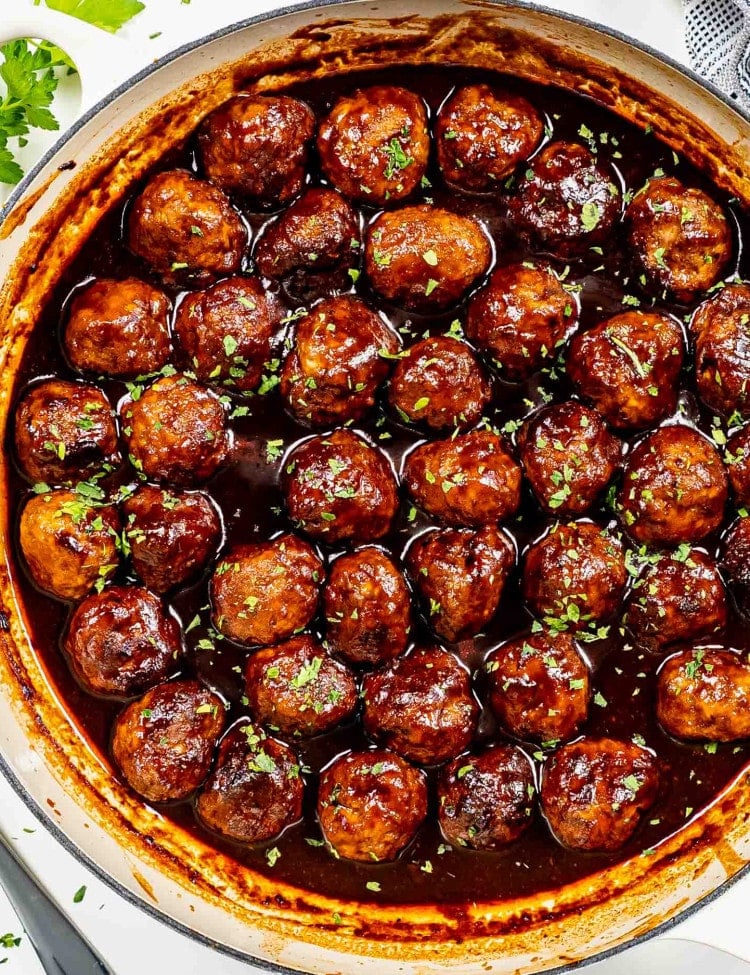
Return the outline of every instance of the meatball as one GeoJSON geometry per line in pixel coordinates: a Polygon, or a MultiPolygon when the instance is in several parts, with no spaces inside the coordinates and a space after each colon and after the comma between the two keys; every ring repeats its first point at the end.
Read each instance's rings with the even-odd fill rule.
{"type": "Polygon", "coordinates": [[[171,303],[163,292],[142,280],[130,277],[120,281],[100,278],[78,293],[72,301],[63,339],[66,356],[73,367],[81,371],[119,378],[129,378],[157,371],[167,363],[172,352],[168,326],[171,303]]]}
{"type": "Polygon", "coordinates": [[[515,565],[516,557],[515,547],[509,537],[492,525],[475,531],[464,529],[431,530],[419,536],[406,552],[406,564],[414,585],[422,599],[429,622],[436,633],[449,641],[458,641],[475,635],[490,621],[497,611],[505,584],[515,565]]]}
{"type": "Polygon", "coordinates": [[[115,718],[111,746],[113,758],[129,786],[148,801],[163,802],[185,799],[199,787],[209,772],[215,747],[225,723],[225,706],[217,695],[193,680],[182,680],[160,684],[129,705],[115,718]]]}
{"type": "Polygon", "coordinates": [[[658,766],[655,757],[648,751],[631,743],[607,738],[586,738],[562,746],[544,766],[541,787],[542,808],[552,831],[563,845],[572,849],[588,851],[614,851],[623,846],[633,835],[643,814],[655,801],[659,786],[658,766]]]}
{"type": "Polygon", "coordinates": [[[614,182],[614,173],[598,163],[596,157],[585,147],[576,143],[558,141],[547,144],[531,162],[525,173],[518,181],[513,194],[508,201],[509,213],[516,231],[544,249],[559,256],[577,256],[592,246],[607,242],[621,214],[622,202],[620,187],[614,182]]]}
{"type": "Polygon", "coordinates": [[[410,594],[402,575],[387,556],[377,548],[369,547],[340,556],[333,564],[323,593],[326,619],[326,644],[331,651],[356,664],[375,664],[395,658],[405,650],[410,632],[411,620],[410,594]]]}
{"type": "Polygon", "coordinates": [[[442,833],[446,840],[456,846],[482,850],[499,849],[519,838],[531,823],[534,806],[535,788],[532,764],[520,748],[510,745],[494,745],[478,756],[459,756],[442,771],[438,784],[438,819],[442,833]]]}
{"type": "Polygon", "coordinates": [[[471,678],[467,669],[453,654],[439,647],[419,648],[364,677],[362,691],[364,704],[363,726],[367,734],[408,760],[425,765],[438,764],[461,753],[470,744],[476,730],[479,708],[471,690],[471,678]]]}
{"type": "Polygon", "coordinates": [[[750,416],[750,348],[748,324],[750,320],[750,283],[728,284],[698,307],[691,320],[690,328],[695,338],[696,349],[695,356],[696,382],[700,397],[711,410],[728,415],[737,410],[744,417],[750,416]]]}
{"type": "Polygon", "coordinates": [[[310,545],[294,535],[286,534],[271,541],[237,546],[225,554],[216,567],[211,578],[210,593],[216,628],[231,639],[249,645],[273,644],[286,639],[307,626],[317,610],[320,586],[323,576],[323,565],[310,545]]]}
{"type": "Polygon", "coordinates": [[[631,537],[643,544],[670,547],[682,542],[698,542],[721,525],[728,493],[727,476],[719,454],[711,442],[695,430],[683,425],[670,425],[659,429],[648,435],[633,449],[628,458],[619,498],[623,520],[631,537]]]}
{"type": "Polygon", "coordinates": [[[289,456],[283,473],[283,485],[290,517],[310,535],[329,543],[344,541],[365,542],[380,538],[388,532],[398,506],[397,485],[392,469],[385,455],[354,433],[341,429],[327,436],[318,436],[304,442],[289,456]]]}
{"type": "Polygon", "coordinates": [[[418,342],[408,349],[397,364],[390,381],[388,392],[389,400],[401,418],[406,422],[422,423],[432,430],[443,430],[455,427],[466,429],[476,425],[491,399],[491,385],[475,354],[466,344],[448,336],[433,336],[418,342]]]}
{"type": "Polygon", "coordinates": [[[392,860],[411,842],[427,814],[427,788],[425,775],[398,756],[382,748],[361,752],[350,752],[335,759],[321,774],[317,805],[318,820],[326,841],[339,857],[368,863],[392,860]]]}
{"type": "Polygon", "coordinates": [[[521,470],[505,450],[502,440],[491,431],[479,430],[449,439],[423,444],[409,454],[404,467],[403,480],[410,494],[425,511],[449,525],[479,526],[493,524],[511,517],[518,509],[521,497],[521,470]]]}
{"type": "Polygon", "coordinates": [[[732,649],[712,648],[696,648],[680,652],[667,659],[659,672],[657,687],[657,717],[667,732],[677,738],[690,741],[704,740],[727,742],[750,738],[750,667],[745,659],[732,649]]]}
{"type": "Polygon", "coordinates": [[[576,516],[584,513],[595,503],[621,464],[622,444],[609,430],[598,412],[574,400],[544,407],[525,422],[518,432],[519,455],[526,476],[539,503],[546,512],[565,516],[576,516]]]}
{"type": "Polygon", "coordinates": [[[559,349],[576,325],[578,309],[575,299],[565,288],[552,269],[545,265],[524,262],[497,268],[491,275],[487,284],[470,299],[467,312],[466,335],[482,350],[492,357],[505,379],[513,382],[524,380],[544,365],[546,360],[554,360],[559,349]]]}
{"type": "Polygon", "coordinates": [[[201,382],[241,393],[255,390],[261,382],[264,366],[269,359],[276,316],[262,285],[256,278],[234,277],[223,281],[204,291],[188,294],[179,306],[175,319],[174,330],[186,365],[201,382]]]}
{"type": "Polygon", "coordinates": [[[136,400],[125,401],[120,412],[124,438],[128,448],[131,463],[139,473],[150,479],[186,486],[208,480],[223,462],[228,451],[229,441],[224,408],[216,395],[183,374],[158,379],[136,400]]]}
{"type": "Polygon", "coordinates": [[[125,698],[138,694],[175,673],[182,648],[179,624],[165,609],[160,599],[146,589],[134,586],[113,586],[103,591],[87,596],[78,606],[72,615],[64,643],[64,648],[73,672],[86,690],[96,695],[125,698]]]}
{"type": "Polygon", "coordinates": [[[80,600],[95,586],[102,586],[117,568],[119,559],[116,542],[119,534],[120,525],[117,509],[110,505],[92,504],[73,491],[59,490],[30,497],[22,511],[19,524],[19,544],[33,581],[39,589],[62,600],[80,600]]]}
{"type": "Polygon", "coordinates": [[[375,207],[403,200],[418,187],[426,170],[430,149],[430,142],[425,104],[419,96],[402,88],[391,86],[374,86],[340,98],[318,127],[317,146],[323,171],[332,184],[346,196],[375,207]]]}
{"type": "Polygon", "coordinates": [[[443,309],[459,301],[466,292],[489,268],[492,256],[490,243],[479,221],[427,204],[407,207],[380,215],[370,226],[365,246],[365,266],[372,288],[382,297],[406,309],[425,313],[443,309]]]}
{"type": "Polygon", "coordinates": [[[722,559],[721,564],[725,572],[740,610],[744,616],[750,617],[750,518],[741,517],[731,527],[723,541],[722,548],[722,559]]]}
{"type": "Polygon", "coordinates": [[[386,358],[396,355],[400,345],[399,338],[378,314],[356,297],[346,295],[323,300],[297,323],[294,346],[284,362],[280,379],[281,392],[294,415],[302,421],[314,426],[334,425],[361,418],[374,404],[378,388],[388,375],[390,365],[386,358]]]}
{"type": "Polygon", "coordinates": [[[146,586],[160,594],[191,582],[202,573],[218,547],[222,534],[221,518],[217,509],[209,497],[201,493],[174,492],[143,484],[123,505],[126,542],[129,546],[133,569],[146,586]]]}
{"type": "Polygon", "coordinates": [[[518,163],[529,157],[539,144],[544,132],[543,122],[539,114],[525,98],[495,90],[485,83],[460,87],[441,107],[436,120],[435,129],[438,162],[443,176],[447,183],[459,189],[472,192],[485,192],[495,190],[499,182],[511,173],[518,163]]]}
{"type": "Polygon", "coordinates": [[[352,716],[357,705],[358,693],[354,676],[348,667],[330,657],[312,637],[304,635],[272,647],[260,650],[250,656],[245,671],[245,689],[249,707],[256,720],[286,735],[309,736],[323,734],[352,716]]]}
{"type": "Polygon", "coordinates": [[[702,191],[696,188],[687,188],[672,175],[649,180],[643,190],[636,195],[626,210],[628,242],[638,267],[656,287],[673,293],[680,300],[689,302],[697,292],[707,290],[720,279],[732,253],[732,237],[727,219],[722,209],[702,191]]]}
{"type": "Polygon", "coordinates": [[[244,722],[231,729],[221,742],[215,767],[196,800],[195,810],[202,823],[212,830],[238,842],[249,843],[267,842],[277,836],[290,825],[299,820],[302,814],[304,786],[297,757],[288,745],[267,736],[263,730],[249,722],[244,722]]]}
{"type": "Polygon", "coordinates": [[[727,468],[728,479],[734,495],[735,502],[739,505],[750,505],[750,423],[732,435],[727,442],[724,458],[727,468]]]}
{"type": "Polygon", "coordinates": [[[210,114],[201,126],[198,136],[198,150],[203,169],[210,180],[226,192],[255,198],[259,203],[282,206],[298,195],[305,181],[309,149],[315,129],[315,117],[309,106],[300,100],[284,95],[250,95],[242,94],[231,99],[210,114]]]}
{"type": "Polygon", "coordinates": [[[568,374],[582,396],[591,401],[614,428],[626,430],[648,428],[673,413],[677,405],[678,381],[683,359],[683,337],[679,324],[665,315],[637,310],[617,315],[576,336],[571,343],[567,359],[568,374]]]}
{"type": "Polygon", "coordinates": [[[121,460],[113,410],[104,393],[96,386],[57,379],[48,379],[30,386],[15,407],[15,446],[20,467],[30,481],[54,484],[67,484],[119,465],[121,460]]]}
{"type": "Polygon", "coordinates": [[[492,651],[487,658],[485,668],[487,675],[492,709],[511,734],[521,739],[543,742],[547,747],[574,737],[587,718],[590,693],[589,671],[573,638],[565,633],[550,634],[541,632],[515,639],[492,651]]]}

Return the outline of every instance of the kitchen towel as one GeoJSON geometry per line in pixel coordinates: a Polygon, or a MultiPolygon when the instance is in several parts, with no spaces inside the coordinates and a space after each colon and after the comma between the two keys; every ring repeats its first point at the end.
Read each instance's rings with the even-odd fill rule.
{"type": "Polygon", "coordinates": [[[746,110],[750,111],[750,0],[685,0],[686,42],[692,65],[698,73],[718,86],[746,110]]]}

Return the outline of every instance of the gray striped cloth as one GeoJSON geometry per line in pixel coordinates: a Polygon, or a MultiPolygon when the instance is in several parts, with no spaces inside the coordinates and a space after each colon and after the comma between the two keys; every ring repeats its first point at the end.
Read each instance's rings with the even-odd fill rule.
{"type": "Polygon", "coordinates": [[[750,110],[750,0],[685,0],[686,43],[692,65],[699,74],[713,82],[732,98],[737,100],[746,110],[750,110]]]}

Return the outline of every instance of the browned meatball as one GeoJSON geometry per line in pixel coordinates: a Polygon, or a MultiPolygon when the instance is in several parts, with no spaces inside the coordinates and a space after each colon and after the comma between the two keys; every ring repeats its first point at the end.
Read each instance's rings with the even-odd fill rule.
{"type": "Polygon", "coordinates": [[[542,808],[552,831],[563,845],[573,849],[591,851],[613,851],[623,846],[633,835],[643,813],[654,803],[659,787],[659,777],[656,759],[650,752],[631,743],[607,738],[585,738],[576,742],[562,746],[544,766],[541,787],[542,808]]]}
{"type": "Polygon", "coordinates": [[[372,288],[382,297],[409,310],[427,312],[445,308],[459,301],[465,293],[489,268],[492,255],[489,240],[479,222],[470,217],[460,216],[448,210],[424,204],[383,213],[370,226],[365,246],[365,266],[372,288]]]}
{"type": "Polygon", "coordinates": [[[229,443],[225,411],[217,395],[182,374],[157,379],[137,400],[126,401],[121,407],[120,413],[124,439],[128,447],[130,461],[137,471],[150,479],[186,486],[208,480],[225,459],[229,443]]]}
{"type": "Polygon", "coordinates": [[[133,790],[151,802],[162,802],[185,799],[199,787],[209,772],[214,750],[225,723],[225,706],[217,695],[193,680],[181,680],[159,685],[126,707],[115,719],[111,745],[113,757],[123,776],[133,790]]]}
{"type": "Polygon", "coordinates": [[[722,557],[721,564],[724,570],[740,610],[745,616],[750,617],[750,518],[740,517],[731,527],[722,543],[722,557]]]}
{"type": "Polygon", "coordinates": [[[492,525],[476,531],[448,529],[428,531],[417,538],[406,553],[406,564],[414,585],[422,599],[425,612],[434,631],[449,641],[458,641],[477,634],[492,618],[497,610],[504,587],[516,561],[515,547],[509,537],[492,525]]]}
{"type": "Polygon", "coordinates": [[[304,442],[290,455],[284,468],[283,485],[290,517],[309,534],[329,543],[347,540],[365,542],[380,538],[388,532],[398,505],[397,484],[391,467],[385,455],[370,445],[361,437],[347,430],[338,430],[327,436],[318,436],[304,442]]]}
{"type": "Polygon", "coordinates": [[[276,316],[262,285],[256,278],[234,277],[223,281],[204,291],[189,293],[178,307],[174,327],[176,338],[181,348],[185,365],[201,382],[243,393],[256,389],[261,382],[264,366],[269,358],[276,316]]]}
{"type": "Polygon", "coordinates": [[[227,192],[252,197],[265,204],[284,205],[299,193],[305,180],[308,156],[315,125],[314,114],[308,105],[297,99],[283,95],[243,95],[232,98],[209,115],[202,125],[198,137],[199,154],[205,173],[211,181],[227,192]]]}
{"type": "Polygon", "coordinates": [[[475,192],[486,192],[496,188],[499,181],[510,174],[517,164],[530,156],[542,138],[544,127],[541,117],[527,100],[519,96],[495,90],[485,83],[462,87],[457,90],[440,109],[435,125],[435,134],[438,163],[446,182],[460,189],[475,192]]]}
{"type": "Polygon", "coordinates": [[[346,196],[376,207],[402,200],[415,190],[425,173],[429,156],[430,144],[426,108],[421,98],[408,90],[392,86],[374,86],[340,98],[319,125],[317,145],[323,171],[332,184],[346,196]]]}
{"type": "Polygon", "coordinates": [[[284,643],[257,651],[248,660],[245,673],[245,688],[249,708],[258,721],[287,735],[312,736],[324,733],[351,717],[357,705],[358,695],[354,676],[348,667],[330,657],[311,636],[299,636],[284,643]]]}
{"type": "Polygon", "coordinates": [[[120,527],[117,509],[110,505],[92,505],[74,491],[59,490],[34,496],[28,500],[21,513],[19,525],[19,544],[33,580],[41,590],[62,600],[79,600],[95,587],[103,585],[117,568],[119,559],[116,543],[120,527]]]}
{"type": "Polygon", "coordinates": [[[635,196],[625,212],[629,243],[637,263],[656,287],[670,291],[680,300],[690,301],[696,292],[707,290],[720,279],[732,253],[732,237],[727,219],[721,208],[702,191],[696,188],[686,188],[676,177],[666,176],[649,180],[645,188],[635,196]]]}
{"type": "Polygon", "coordinates": [[[211,829],[231,839],[245,843],[259,843],[271,840],[301,817],[304,788],[297,756],[288,745],[267,736],[263,730],[247,721],[231,729],[221,742],[215,767],[197,798],[195,809],[200,820],[211,829]]]}
{"type": "Polygon", "coordinates": [[[182,650],[179,624],[165,609],[160,599],[146,589],[134,586],[113,586],[101,592],[89,595],[77,607],[71,618],[64,644],[65,651],[74,673],[85,689],[94,694],[115,697],[131,697],[164,680],[176,671],[182,650]]]}
{"type": "Polygon", "coordinates": [[[525,174],[520,178],[507,204],[516,231],[559,256],[574,256],[607,240],[620,216],[622,204],[621,192],[613,173],[598,162],[595,156],[585,147],[576,143],[558,141],[549,144],[531,161],[525,174]]]}
{"type": "Polygon", "coordinates": [[[579,308],[572,295],[565,289],[553,270],[545,265],[524,262],[498,268],[492,273],[487,284],[469,301],[466,325],[466,335],[492,357],[505,379],[512,381],[523,380],[542,367],[546,360],[554,360],[559,348],[575,327],[579,308]]]}
{"type": "Polygon", "coordinates": [[[335,759],[321,774],[317,805],[318,820],[326,841],[339,857],[368,863],[392,860],[411,842],[427,814],[427,787],[424,773],[410,765],[398,756],[384,749],[374,749],[363,752],[350,752],[335,759]]]}
{"type": "Polygon", "coordinates": [[[72,303],[64,334],[64,350],[70,362],[77,370],[121,378],[129,378],[159,370],[168,362],[171,352],[168,321],[171,306],[166,294],[151,285],[132,276],[121,281],[100,278],[77,293],[72,303]]]}
{"type": "Polygon", "coordinates": [[[316,612],[323,573],[322,563],[309,544],[293,535],[285,534],[271,541],[238,546],[230,550],[219,562],[211,578],[210,591],[216,628],[234,641],[251,645],[273,644],[287,638],[307,625],[316,612]]]}
{"type": "Polygon", "coordinates": [[[315,426],[334,425],[361,418],[374,404],[377,390],[389,373],[389,363],[386,356],[394,356],[400,345],[399,338],[378,314],[356,297],[347,295],[325,299],[318,304],[297,324],[293,350],[287,356],[282,369],[280,389],[294,415],[302,421],[315,426]]]}
{"type": "Polygon", "coordinates": [[[536,789],[531,762],[519,747],[508,745],[494,745],[478,756],[460,756],[448,765],[441,774],[438,784],[438,820],[445,839],[456,846],[482,850],[498,849],[519,838],[531,823],[536,789]]]}
{"type": "Polygon", "coordinates": [[[234,273],[239,269],[248,235],[241,220],[222,191],[181,169],[160,173],[151,179],[133,204],[128,216],[128,243],[131,250],[142,259],[168,284],[189,282],[192,286],[209,283],[219,277],[234,273]]]}
{"type": "Polygon", "coordinates": [[[390,402],[404,421],[424,424],[432,430],[442,430],[454,427],[468,429],[477,423],[491,398],[491,385],[476,356],[466,344],[447,336],[434,336],[418,342],[409,348],[397,364],[390,381],[388,392],[390,402]]]}
{"type": "Polygon", "coordinates": [[[545,535],[530,546],[526,554],[523,572],[523,594],[533,612],[542,617],[556,630],[581,631],[595,631],[598,624],[611,618],[619,608],[625,589],[627,575],[622,542],[606,530],[590,522],[581,521],[565,524],[555,524],[545,535]]]}
{"type": "Polygon", "coordinates": [[[621,463],[622,444],[609,430],[598,412],[574,400],[544,407],[523,424],[518,433],[519,454],[524,471],[538,501],[547,512],[567,516],[577,516],[587,511],[602,493],[621,463]]]}
{"type": "Polygon", "coordinates": [[[110,466],[118,466],[121,460],[117,440],[117,431],[111,404],[101,390],[95,386],[56,379],[48,379],[29,387],[17,404],[15,411],[15,446],[20,467],[30,481],[65,484],[84,479],[110,466]]]}
{"type": "Polygon", "coordinates": [[[670,425],[656,430],[641,441],[629,455],[619,497],[623,520],[630,535],[640,543],[659,546],[673,546],[683,542],[695,542],[704,538],[721,524],[728,493],[727,477],[720,456],[711,442],[695,430],[683,425],[670,425]]]}
{"type": "Polygon", "coordinates": [[[737,410],[744,417],[750,416],[750,344],[748,340],[750,317],[750,284],[741,283],[726,285],[716,294],[699,306],[692,318],[690,326],[696,342],[695,361],[697,389],[702,400],[711,410],[728,415],[737,410]]]}
{"type": "Polygon", "coordinates": [[[580,393],[592,402],[615,429],[638,429],[651,426],[674,412],[677,404],[678,379],[683,359],[683,336],[679,325],[669,317],[654,312],[628,311],[603,322],[576,336],[571,343],[567,358],[567,371],[580,393]]]}
{"type": "Polygon", "coordinates": [[[737,504],[742,506],[750,504],[750,424],[747,424],[731,436],[728,440],[724,456],[729,481],[737,504]]]}
{"type": "Polygon", "coordinates": [[[324,592],[326,627],[326,643],[331,651],[354,663],[376,664],[399,656],[406,649],[411,625],[411,608],[409,591],[401,574],[390,559],[377,548],[367,547],[340,557],[333,563],[324,592]]]}
{"type": "Polygon", "coordinates": [[[517,738],[542,742],[548,747],[573,737],[587,718],[590,693],[589,671],[573,638],[565,633],[549,634],[542,632],[515,639],[492,651],[487,658],[485,668],[488,675],[490,699],[493,710],[509,731],[517,738]]]}
{"type": "Polygon", "coordinates": [[[222,526],[219,512],[208,496],[198,492],[174,492],[143,484],[123,505],[125,538],[129,546],[133,568],[145,585],[159,593],[165,593],[172,589],[193,581],[205,568],[217,549],[221,538],[222,526]]]}
{"type": "Polygon", "coordinates": [[[518,509],[521,497],[521,470],[505,450],[501,439],[491,431],[480,430],[449,439],[423,444],[409,454],[404,467],[403,481],[412,496],[425,511],[449,525],[479,526],[496,523],[512,516],[518,509]]]}
{"type": "Polygon", "coordinates": [[[750,667],[745,659],[732,649],[710,648],[696,648],[677,653],[665,662],[658,675],[657,692],[657,716],[664,729],[676,738],[687,740],[734,741],[750,738],[750,667]]]}

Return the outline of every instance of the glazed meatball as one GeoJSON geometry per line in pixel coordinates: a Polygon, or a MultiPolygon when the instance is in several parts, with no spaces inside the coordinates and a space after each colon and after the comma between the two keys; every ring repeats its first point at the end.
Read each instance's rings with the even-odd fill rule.
{"type": "Polygon", "coordinates": [[[579,310],[575,299],[564,287],[552,269],[545,265],[524,262],[498,268],[492,273],[486,286],[471,298],[468,306],[466,334],[481,349],[492,357],[505,379],[513,382],[524,380],[544,365],[546,360],[554,360],[560,347],[575,327],[579,310]]]}
{"type": "Polygon", "coordinates": [[[340,98],[319,125],[317,145],[323,171],[332,184],[346,196],[375,207],[395,203],[409,196],[419,184],[425,173],[429,156],[430,144],[426,108],[421,98],[408,90],[391,86],[374,86],[340,98]]]}
{"type": "Polygon", "coordinates": [[[200,382],[221,387],[229,391],[243,393],[257,389],[261,381],[265,364],[270,359],[271,341],[277,317],[260,281],[249,277],[235,277],[223,281],[204,291],[188,294],[179,306],[175,319],[174,330],[186,366],[200,382]]]}
{"type": "Polygon", "coordinates": [[[304,442],[290,455],[284,468],[283,485],[290,518],[310,535],[329,543],[344,541],[365,542],[380,538],[388,532],[398,506],[397,485],[392,469],[385,455],[370,445],[360,436],[342,428],[327,436],[318,436],[304,442]]]}
{"type": "Polygon", "coordinates": [[[179,374],[156,380],[137,400],[125,401],[120,412],[124,438],[128,447],[131,464],[147,478],[180,486],[188,486],[208,480],[224,461],[229,443],[224,407],[215,394],[184,375],[179,374]]]}
{"type": "Polygon", "coordinates": [[[361,418],[374,404],[378,388],[388,375],[389,363],[386,356],[395,356],[400,346],[399,338],[378,314],[356,297],[346,295],[323,300],[297,323],[294,345],[283,365],[280,380],[281,392],[293,414],[301,421],[314,426],[334,425],[361,418]]]}
{"type": "Polygon", "coordinates": [[[507,205],[516,231],[544,249],[560,256],[575,256],[607,240],[620,216],[622,204],[621,192],[613,172],[603,167],[586,147],[576,143],[558,141],[549,144],[531,161],[524,175],[520,178],[507,205]]]}
{"type": "Polygon", "coordinates": [[[655,801],[659,786],[659,777],[656,759],[650,752],[631,743],[607,738],[584,738],[576,742],[562,746],[545,765],[541,785],[541,798],[543,811],[555,836],[563,845],[572,849],[590,851],[614,851],[623,846],[633,835],[643,814],[655,801]]]}
{"type": "Polygon", "coordinates": [[[728,440],[724,456],[727,469],[728,479],[731,486],[735,501],[739,505],[750,505],[750,423],[732,435],[728,440]]]}
{"type": "Polygon", "coordinates": [[[601,495],[621,463],[622,444],[609,430],[598,412],[574,400],[544,407],[524,423],[518,434],[519,455],[525,474],[538,501],[545,511],[564,516],[575,516],[585,513],[601,495]]]}
{"type": "Polygon", "coordinates": [[[120,465],[120,458],[114,414],[108,399],[98,387],[59,379],[48,379],[30,386],[17,404],[15,411],[15,446],[20,467],[30,481],[54,484],[65,484],[84,479],[105,469],[120,465]]]}
{"type": "Polygon", "coordinates": [[[281,734],[297,736],[311,736],[323,734],[352,716],[357,705],[358,695],[354,676],[348,667],[330,657],[311,636],[299,636],[284,643],[257,651],[248,660],[245,673],[245,689],[249,707],[256,720],[278,730],[281,734]]]}
{"type": "Polygon", "coordinates": [[[625,312],[578,334],[572,341],[567,358],[567,372],[582,396],[591,401],[614,428],[626,430],[649,427],[673,413],[677,406],[678,381],[683,359],[683,337],[679,325],[668,316],[639,310],[625,312]]]}
{"type": "Polygon", "coordinates": [[[67,358],[73,367],[81,371],[119,378],[129,378],[157,371],[167,363],[172,352],[168,326],[171,303],[162,291],[137,278],[130,277],[120,281],[100,278],[77,293],[72,302],[64,333],[64,347],[67,358]]]}
{"type": "Polygon", "coordinates": [[[489,268],[492,255],[489,239],[477,220],[426,204],[401,208],[397,211],[383,213],[370,226],[365,246],[365,266],[372,288],[382,297],[408,310],[427,312],[443,309],[459,301],[468,290],[489,268]]]}
{"type": "Polygon", "coordinates": [[[485,192],[495,190],[499,182],[511,173],[518,163],[528,158],[538,145],[544,132],[543,121],[531,104],[522,97],[494,90],[488,84],[475,84],[458,89],[441,107],[435,125],[435,135],[438,161],[443,177],[449,185],[471,192],[485,192]]]}
{"type": "Polygon", "coordinates": [[[175,492],[143,484],[123,505],[125,538],[129,546],[133,569],[146,586],[158,593],[163,593],[191,582],[202,573],[218,547],[223,532],[219,512],[208,496],[199,492],[175,492]]]}
{"type": "Polygon", "coordinates": [[[317,816],[326,841],[339,857],[368,863],[393,860],[412,840],[427,814],[427,788],[425,774],[394,754],[382,748],[361,752],[350,752],[335,759],[321,774],[317,805],[317,816]]]}
{"type": "Polygon", "coordinates": [[[214,750],[225,723],[225,706],[219,697],[193,680],[181,680],[159,685],[126,707],[115,719],[111,745],[113,758],[129,786],[148,801],[163,802],[185,799],[199,787],[209,772],[214,750]]]}
{"type": "Polygon", "coordinates": [[[244,722],[231,729],[221,742],[215,767],[197,798],[195,810],[202,823],[212,830],[238,842],[259,843],[271,840],[301,817],[304,788],[297,756],[288,745],[268,737],[262,729],[250,723],[244,722]]]}
{"type": "Polygon", "coordinates": [[[461,526],[479,526],[493,524],[511,517],[518,509],[521,497],[521,470],[505,450],[501,439],[491,431],[479,430],[449,439],[423,444],[409,454],[404,467],[403,481],[414,500],[429,514],[447,524],[461,526]]]}
{"type": "Polygon", "coordinates": [[[250,645],[272,644],[287,639],[296,631],[305,628],[316,612],[324,566],[310,545],[294,535],[286,534],[271,541],[237,546],[225,554],[216,567],[211,578],[210,591],[215,624],[218,630],[235,641],[250,645]]]}
{"type": "Polygon", "coordinates": [[[77,607],[71,618],[64,644],[66,655],[74,673],[85,689],[96,695],[125,698],[133,696],[166,679],[176,671],[182,647],[179,624],[165,609],[160,599],[146,589],[134,586],[112,586],[99,593],[90,594],[77,607]]]}
{"type": "Polygon", "coordinates": [[[120,527],[117,509],[110,505],[92,505],[74,491],[59,490],[30,497],[22,511],[19,524],[19,544],[32,578],[39,589],[62,600],[80,600],[96,585],[103,585],[116,570],[119,559],[116,543],[120,527]]]}
{"type": "Polygon", "coordinates": [[[428,531],[417,538],[406,553],[406,564],[413,583],[422,599],[425,613],[433,630],[448,641],[459,641],[477,634],[495,616],[506,581],[515,565],[516,557],[515,548],[509,537],[492,525],[475,531],[450,529],[428,531]]]}
{"type": "Polygon", "coordinates": [[[628,241],[638,267],[656,287],[673,293],[679,300],[690,301],[696,292],[707,290],[720,279],[732,253],[732,236],[726,216],[720,207],[698,188],[687,188],[673,176],[650,179],[645,188],[635,196],[626,211],[628,241]]]}
{"type": "Polygon", "coordinates": [[[404,422],[422,423],[432,430],[443,430],[455,427],[466,429],[475,426],[491,399],[491,385],[476,356],[466,344],[448,336],[433,336],[418,342],[409,348],[397,364],[390,381],[388,392],[389,400],[404,422]]]}
{"type": "Polygon", "coordinates": [[[480,850],[492,850],[501,848],[519,838],[531,823],[534,806],[535,788],[532,764],[520,748],[510,745],[494,745],[478,756],[459,756],[442,771],[438,784],[438,819],[442,833],[446,840],[456,846],[480,850]]]}
{"type": "Polygon", "coordinates": [[[741,613],[746,617],[750,617],[750,518],[740,517],[731,527],[723,541],[722,548],[722,559],[721,563],[741,613]]]}
{"type": "Polygon", "coordinates": [[[619,498],[624,523],[633,538],[643,544],[668,547],[684,542],[698,542],[721,525],[728,493],[727,477],[720,456],[711,442],[692,428],[682,425],[670,425],[656,430],[641,441],[629,455],[619,498]]]}
{"type": "Polygon", "coordinates": [[[695,339],[695,364],[697,389],[702,400],[711,410],[728,415],[737,410],[744,417],[750,416],[750,346],[748,339],[750,316],[750,284],[728,284],[698,307],[692,318],[690,327],[695,339]]]}
{"type": "Polygon", "coordinates": [[[471,678],[467,669],[454,655],[439,647],[417,649],[364,677],[362,691],[364,703],[363,726],[367,734],[410,761],[425,765],[438,764],[461,753],[470,743],[476,730],[479,708],[471,690],[471,678]]]}
{"type": "Polygon", "coordinates": [[[198,149],[203,168],[209,179],[226,192],[255,198],[259,203],[282,206],[298,195],[305,181],[309,149],[315,126],[314,114],[308,105],[297,99],[283,95],[243,95],[232,98],[209,115],[202,125],[198,137],[198,149]]]}
{"type": "Polygon", "coordinates": [[[728,742],[750,738],[750,667],[745,659],[732,649],[710,648],[696,648],[677,653],[665,662],[658,675],[657,694],[657,717],[667,732],[677,738],[690,741],[703,740],[728,742]]]}
{"type": "Polygon", "coordinates": [[[324,592],[324,600],[326,623],[326,644],[331,651],[356,664],[375,664],[393,659],[405,650],[410,632],[411,620],[410,594],[403,577],[390,559],[377,548],[368,547],[341,556],[333,563],[324,592]]]}
{"type": "Polygon", "coordinates": [[[511,734],[520,739],[542,742],[547,746],[573,738],[587,718],[590,693],[589,671],[573,638],[565,633],[551,634],[540,632],[515,639],[492,651],[487,658],[485,668],[487,674],[492,709],[511,734]]]}

